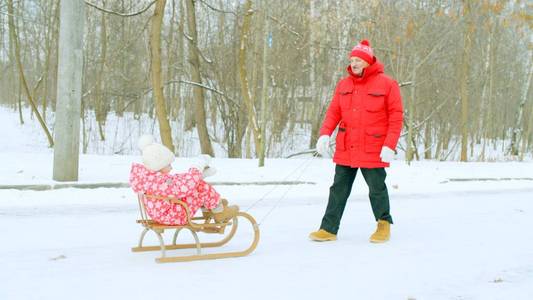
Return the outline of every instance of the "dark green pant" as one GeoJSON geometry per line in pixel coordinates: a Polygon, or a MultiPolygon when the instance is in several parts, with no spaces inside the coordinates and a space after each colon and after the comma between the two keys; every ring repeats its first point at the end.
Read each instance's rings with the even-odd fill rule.
{"type": "MultiPolygon", "coordinates": [[[[327,208],[321,224],[320,228],[337,235],[340,222],[357,173],[358,168],[353,168],[345,166],[336,165],[333,185],[330,187],[330,191],[327,208]]],[[[363,176],[369,188],[369,196],[373,212],[376,220],[386,220],[392,224],[392,218],[390,214],[390,209],[388,191],[385,183],[386,173],[385,168],[360,168],[363,176]]]]}

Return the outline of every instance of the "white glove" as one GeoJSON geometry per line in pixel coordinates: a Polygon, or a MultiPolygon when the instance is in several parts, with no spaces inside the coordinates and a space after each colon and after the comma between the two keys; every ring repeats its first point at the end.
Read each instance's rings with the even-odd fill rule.
{"type": "Polygon", "coordinates": [[[215,175],[217,171],[215,167],[209,166],[207,166],[203,171],[202,173],[203,177],[204,178],[215,175]]]}
{"type": "Polygon", "coordinates": [[[383,146],[380,155],[380,159],[381,157],[382,162],[390,163],[393,159],[395,154],[395,151],[386,146],[383,146]]]}
{"type": "Polygon", "coordinates": [[[206,154],[202,154],[193,159],[193,162],[191,167],[196,168],[202,172],[204,171],[204,169],[208,168],[212,157],[206,154]]]}
{"type": "Polygon", "coordinates": [[[321,156],[326,157],[330,157],[330,151],[329,147],[330,141],[330,137],[327,135],[324,135],[320,136],[316,144],[316,150],[321,156]]]}

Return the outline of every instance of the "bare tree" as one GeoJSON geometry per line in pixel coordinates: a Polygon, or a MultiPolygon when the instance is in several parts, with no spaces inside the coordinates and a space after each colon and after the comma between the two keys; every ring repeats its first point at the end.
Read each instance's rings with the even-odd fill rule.
{"type": "MultiPolygon", "coordinates": [[[[378,58],[384,63],[386,72],[403,84],[402,93],[406,106],[406,121],[399,149],[407,151],[408,159],[473,160],[493,160],[515,153],[522,157],[533,154],[531,142],[531,107],[527,101],[523,105],[527,85],[531,29],[526,0],[452,1],[448,0],[380,1],[371,0],[295,1],[172,0],[167,10],[160,0],[84,0],[88,7],[84,49],[83,90],[83,147],[86,152],[129,153],[135,150],[134,137],[145,130],[168,132],[176,152],[189,156],[199,149],[205,153],[205,143],[214,143],[230,157],[276,157],[314,147],[322,118],[335,84],[345,73],[348,51],[362,39],[369,39],[378,58]],[[200,142],[190,143],[186,138],[192,134],[200,136],[200,142]],[[264,48],[267,31],[273,42],[271,47],[264,48]],[[160,118],[169,126],[158,126],[160,118]],[[151,63],[159,56],[160,65],[151,63]],[[265,29],[265,16],[271,29],[265,29]],[[157,30],[160,41],[153,41],[157,30]],[[511,61],[508,53],[516,53],[511,61]]],[[[56,110],[56,86],[59,0],[13,0],[13,13],[8,12],[6,0],[0,3],[0,64],[0,102],[15,109],[26,126],[39,118],[32,107],[32,99],[44,120],[55,116],[46,112],[56,110]],[[15,30],[18,46],[17,60],[11,28],[15,30]],[[29,121],[22,118],[26,107],[30,107],[29,121]],[[25,85],[20,76],[19,65],[23,66],[25,85]]]]}
{"type": "MultiPolygon", "coordinates": [[[[191,76],[193,81],[202,85],[202,81],[200,73],[200,66],[198,42],[198,36],[196,27],[196,23],[195,0],[187,0],[185,1],[187,8],[187,20],[189,35],[187,38],[189,41],[189,60],[191,67],[191,76]]],[[[214,152],[209,137],[207,129],[204,96],[202,87],[197,86],[193,86],[194,100],[194,104],[195,118],[198,135],[200,140],[201,152],[208,155],[214,156],[214,152]]]]}
{"type": "MultiPolygon", "coordinates": [[[[26,77],[22,63],[21,54],[18,38],[15,27],[14,17],[13,0],[8,0],[7,5],[8,5],[9,23],[9,28],[11,40],[13,43],[14,50],[14,54],[18,68],[19,72],[19,78],[25,93],[30,104],[33,112],[37,117],[40,124],[48,140],[50,148],[54,146],[54,142],[45,122],[38,110],[27,82],[26,77]]],[[[20,104],[19,106],[19,112],[20,110],[20,104]]]]}
{"type": "Polygon", "coordinates": [[[241,30],[239,54],[239,70],[242,94],[246,108],[249,121],[249,128],[253,134],[255,149],[255,153],[259,155],[259,146],[261,143],[261,133],[256,115],[257,115],[255,106],[250,89],[247,68],[247,44],[250,39],[250,35],[251,19],[254,12],[252,9],[252,0],[247,0],[244,6],[244,17],[241,30]]]}
{"type": "Polygon", "coordinates": [[[163,144],[173,152],[174,152],[174,147],[172,139],[168,113],[163,93],[163,87],[161,65],[161,26],[164,14],[166,0],[158,0],[152,17],[152,21],[150,37],[151,61],[151,68],[152,86],[156,111],[158,121],[160,130],[160,134],[163,144]]]}

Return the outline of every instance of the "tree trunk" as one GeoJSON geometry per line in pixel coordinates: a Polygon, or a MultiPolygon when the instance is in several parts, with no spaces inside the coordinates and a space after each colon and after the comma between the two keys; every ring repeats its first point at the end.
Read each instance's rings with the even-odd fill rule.
{"type": "Polygon", "coordinates": [[[51,2],[47,2],[46,6],[51,8],[51,15],[52,17],[48,20],[46,25],[47,27],[45,36],[46,40],[45,45],[45,69],[43,73],[44,87],[43,86],[42,101],[41,105],[42,107],[42,115],[44,120],[46,120],[46,112],[48,103],[47,99],[48,97],[49,77],[50,59],[50,55],[52,51],[51,47],[52,43],[52,39],[55,38],[53,35],[55,25],[55,20],[56,20],[55,16],[54,9],[51,2]]]}
{"type": "MultiPolygon", "coordinates": [[[[126,81],[122,80],[120,83],[120,88],[121,94],[117,98],[115,108],[115,114],[119,117],[123,117],[125,106],[127,89],[126,86],[126,81]]],[[[126,35],[126,18],[121,18],[120,38],[122,44],[127,44],[126,35]]],[[[123,74],[127,74],[128,71],[125,60],[126,56],[125,54],[120,55],[120,72],[123,74]]],[[[124,0],[121,0],[120,4],[123,12],[125,8],[124,0]]]]}
{"type": "Polygon", "coordinates": [[[80,119],[83,65],[83,42],[84,22],[85,18],[84,11],[84,3],[81,1],[61,1],[60,16],[59,50],[57,96],[57,108],[55,130],[55,134],[56,144],[54,150],[54,158],[53,179],[59,181],[78,181],[80,119]]]}
{"type": "MultiPolygon", "coordinates": [[[[169,35],[167,45],[167,57],[168,61],[166,69],[166,76],[167,80],[174,79],[175,77],[174,64],[176,61],[176,51],[174,43],[175,43],[175,36],[176,2],[175,0],[171,0],[171,17],[169,21],[169,35]]],[[[175,120],[177,118],[176,105],[175,83],[167,86],[165,91],[168,96],[169,102],[169,116],[171,120],[175,120]]],[[[182,54],[178,52],[178,55],[182,54]]]]}
{"type": "MultiPolygon", "coordinates": [[[[107,51],[107,30],[106,17],[105,13],[102,13],[100,33],[100,63],[96,80],[95,93],[96,95],[95,112],[96,121],[98,125],[98,130],[101,141],[105,141],[105,126],[107,114],[107,109],[106,98],[104,92],[106,84],[105,77],[106,71],[105,71],[107,51]]],[[[103,3],[105,4],[105,0],[103,3]]]]}
{"type": "Polygon", "coordinates": [[[252,98],[249,87],[246,62],[246,52],[247,48],[246,45],[248,41],[250,33],[251,19],[253,12],[251,9],[252,4],[251,0],[247,0],[244,9],[244,18],[241,32],[239,54],[239,70],[241,85],[241,91],[245,104],[249,121],[249,126],[253,134],[256,155],[258,155],[261,136],[260,129],[258,125],[254,101],[252,98]]]}
{"type": "Polygon", "coordinates": [[[246,127],[245,132],[245,158],[249,159],[252,158],[251,149],[251,132],[250,134],[251,129],[248,127],[246,127]]]}
{"type": "Polygon", "coordinates": [[[489,25],[489,29],[487,43],[486,51],[484,68],[484,72],[486,77],[483,82],[482,91],[479,107],[479,133],[482,140],[482,148],[480,156],[480,160],[485,161],[486,140],[488,137],[487,131],[489,130],[483,125],[487,122],[486,114],[486,110],[490,110],[490,99],[487,99],[489,93],[488,91],[491,80],[491,63],[492,41],[492,25],[489,25]]]}
{"type": "Polygon", "coordinates": [[[174,152],[174,147],[172,139],[171,130],[165,101],[163,93],[163,89],[161,65],[161,28],[166,0],[158,0],[152,18],[150,38],[152,85],[153,97],[154,95],[155,108],[160,130],[160,136],[163,144],[173,152],[174,152]]]}
{"type": "Polygon", "coordinates": [[[525,132],[524,136],[522,140],[521,152],[520,156],[520,160],[523,160],[527,149],[527,146],[530,142],[533,129],[533,102],[532,100],[531,105],[529,120],[526,124],[525,132]]]}
{"type": "Polygon", "coordinates": [[[464,162],[468,161],[468,151],[467,153],[469,129],[468,118],[469,114],[468,110],[469,106],[469,80],[470,60],[472,45],[472,36],[475,29],[471,14],[471,3],[466,0],[462,2],[464,7],[463,16],[465,19],[464,29],[463,44],[462,69],[460,80],[461,116],[461,155],[460,160],[464,162]]]}
{"type": "Polygon", "coordinates": [[[89,138],[87,133],[86,124],[86,118],[85,111],[86,113],[84,101],[81,101],[81,122],[82,142],[82,152],[83,154],[87,154],[87,151],[89,142],[89,138]]]}
{"type": "Polygon", "coordinates": [[[264,33],[263,43],[262,66],[263,70],[262,75],[262,87],[261,110],[261,134],[259,152],[259,167],[263,167],[265,163],[266,145],[265,143],[266,139],[267,108],[268,90],[267,55],[268,49],[270,46],[268,39],[269,39],[269,33],[270,29],[269,22],[267,16],[267,5],[266,1],[263,1],[263,11],[264,33]]]}
{"type": "MultiPolygon", "coordinates": [[[[198,84],[202,84],[200,69],[200,63],[198,49],[198,37],[196,25],[195,0],[186,0],[187,14],[187,21],[189,33],[189,61],[191,65],[191,79],[198,84]]],[[[194,85],[193,89],[194,101],[195,118],[198,136],[199,136],[201,151],[204,154],[208,154],[214,157],[214,152],[212,147],[207,128],[204,93],[202,87],[194,85]]]]}
{"type": "Polygon", "coordinates": [[[24,90],[28,99],[30,105],[47,137],[49,143],[49,147],[53,147],[54,143],[53,139],[48,129],[44,120],[39,112],[37,107],[33,99],[25,76],[20,53],[20,49],[18,39],[16,32],[14,20],[13,0],[8,0],[8,9],[9,19],[8,19],[10,35],[13,42],[14,48],[14,53],[16,61],[19,71],[20,79],[24,90]]]}
{"type": "Polygon", "coordinates": [[[410,143],[414,138],[414,134],[415,106],[416,90],[417,70],[415,66],[412,75],[412,79],[414,83],[411,86],[411,97],[408,103],[407,125],[406,150],[406,160],[408,164],[413,160],[414,152],[414,143],[410,143]]]}
{"type": "Polygon", "coordinates": [[[22,91],[22,84],[20,80],[18,86],[18,91],[17,96],[18,94],[17,100],[18,98],[17,105],[18,111],[20,124],[22,125],[24,124],[24,120],[22,112],[22,94],[21,89],[22,91]]]}
{"type": "Polygon", "coordinates": [[[430,122],[426,122],[426,124],[424,132],[424,145],[425,149],[424,154],[424,159],[428,159],[428,160],[432,158],[432,150],[431,152],[432,144],[432,140],[431,127],[430,122]]]}
{"type": "Polygon", "coordinates": [[[309,3],[309,37],[310,35],[308,58],[310,68],[309,75],[309,93],[307,93],[312,100],[311,101],[314,105],[310,106],[311,112],[311,132],[309,148],[315,148],[319,133],[319,128],[321,124],[323,115],[322,114],[322,97],[321,93],[317,93],[316,58],[319,52],[320,51],[316,48],[317,38],[317,30],[320,26],[315,26],[318,21],[319,23],[319,14],[316,5],[317,0],[311,0],[309,3]],[[317,116],[318,112],[318,118],[312,116],[317,116]]]}
{"type": "MultiPolygon", "coordinates": [[[[177,72],[177,79],[181,79],[183,75],[183,70],[185,63],[185,50],[184,45],[187,41],[184,41],[185,34],[184,30],[185,18],[185,10],[183,5],[183,1],[179,1],[179,14],[178,33],[178,37],[176,43],[177,45],[176,50],[178,54],[176,57],[177,64],[181,71],[177,72]]],[[[175,92],[177,96],[175,105],[176,114],[179,114],[180,110],[184,107],[185,99],[182,98],[182,86],[179,81],[175,86],[175,92]]],[[[184,111],[186,121],[188,112],[184,111]]]]}
{"type": "Polygon", "coordinates": [[[440,132],[439,133],[436,138],[437,138],[437,144],[435,152],[435,159],[438,160],[440,159],[442,153],[442,149],[444,136],[442,128],[443,127],[441,124],[440,128],[436,129],[440,132]]]}
{"type": "Polygon", "coordinates": [[[526,81],[523,87],[521,99],[517,110],[514,127],[513,129],[510,148],[511,148],[511,154],[515,156],[519,154],[518,146],[520,137],[522,132],[522,123],[524,107],[526,102],[528,98],[527,98],[533,73],[533,51],[530,51],[529,54],[528,65],[527,63],[526,81]]]}

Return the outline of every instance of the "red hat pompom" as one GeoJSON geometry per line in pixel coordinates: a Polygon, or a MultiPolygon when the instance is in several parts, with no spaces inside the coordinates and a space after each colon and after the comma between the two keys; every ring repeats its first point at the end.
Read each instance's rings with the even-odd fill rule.
{"type": "Polygon", "coordinates": [[[366,61],[367,63],[372,64],[374,60],[374,56],[372,48],[370,47],[370,43],[368,40],[364,39],[358,44],[353,48],[350,54],[350,57],[358,57],[366,61]]]}

